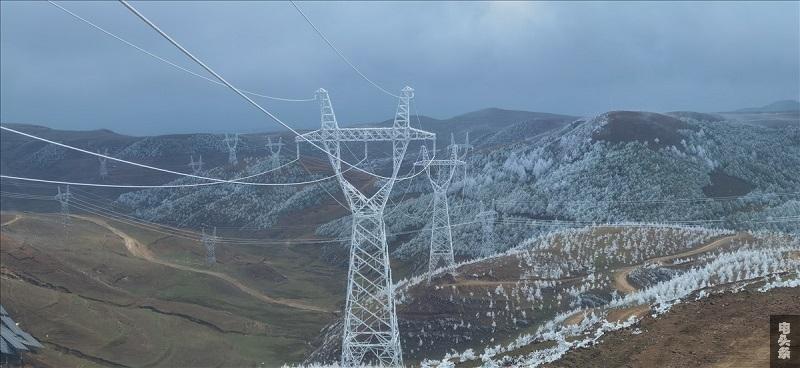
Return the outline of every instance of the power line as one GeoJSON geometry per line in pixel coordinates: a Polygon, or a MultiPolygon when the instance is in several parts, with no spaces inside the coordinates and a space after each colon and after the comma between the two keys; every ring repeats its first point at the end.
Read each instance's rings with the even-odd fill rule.
{"type": "MultiPolygon", "coordinates": [[[[78,199],[72,206],[93,215],[136,227],[170,236],[196,241],[201,239],[196,233],[142,220],[110,210],[104,210],[100,207],[78,199]]],[[[726,219],[709,219],[705,220],[673,221],[654,223],[621,222],[613,223],[602,223],[583,221],[539,220],[519,221],[497,220],[501,223],[508,223],[520,225],[541,226],[578,226],[598,228],[603,227],[647,227],[670,226],[683,226],[695,224],[724,222],[726,219]]],[[[345,242],[351,238],[315,239],[305,239],[301,241],[286,240],[272,241],[258,239],[219,237],[221,243],[245,245],[316,244],[329,244],[345,242]]],[[[787,216],[747,222],[755,224],[770,223],[800,222],[800,216],[787,216]]],[[[0,196],[14,198],[44,200],[53,200],[53,196],[28,196],[21,193],[16,193],[1,191],[0,196]]],[[[389,237],[419,233],[428,230],[423,228],[421,229],[404,231],[393,233],[388,233],[389,237]]],[[[453,228],[481,223],[479,221],[468,221],[451,225],[453,228]]],[[[73,200],[77,199],[73,195],[73,200]]]]}
{"type": "MultiPolygon", "coordinates": [[[[137,186],[107,185],[50,181],[38,179],[0,175],[4,178],[32,181],[55,184],[70,184],[88,186],[134,188],[153,188],[188,187],[228,183],[267,186],[305,185],[330,179],[336,177],[335,175],[313,181],[293,183],[251,183],[238,181],[262,175],[289,165],[298,159],[293,160],[277,168],[272,169],[249,176],[227,180],[196,175],[169,170],[122,159],[79,148],[20,131],[1,125],[0,129],[15,133],[23,136],[95,156],[135,166],[167,173],[217,182],[213,183],[189,184],[169,186],[137,186]]],[[[783,193],[766,193],[754,195],[713,197],[707,198],[689,198],[642,200],[616,200],[608,199],[574,200],[567,203],[585,203],[589,202],[620,203],[667,203],[700,202],[729,201],[743,199],[775,196],[780,197],[788,197],[800,195],[800,192],[785,192],[783,193]]],[[[396,179],[398,182],[412,179],[424,173],[427,166],[416,173],[396,179]]],[[[515,204],[522,203],[534,203],[534,201],[516,200],[500,200],[495,203],[515,204]]],[[[343,159],[342,162],[350,166],[345,172],[365,161],[363,159],[354,165],[347,164],[343,159]]],[[[453,206],[455,208],[471,205],[453,206]]],[[[365,170],[356,168],[360,171],[365,172],[365,170]]],[[[382,176],[374,175],[382,178],[382,176]]]]}
{"type": "MultiPolygon", "coordinates": [[[[208,177],[165,169],[118,158],[104,154],[83,149],[23,132],[4,126],[0,126],[0,129],[15,133],[30,138],[91,155],[139,167],[172,174],[199,179],[213,181],[213,183],[203,183],[172,185],[128,185],[98,184],[60,181],[11,176],[5,175],[0,175],[3,178],[53,184],[60,184],[116,188],[170,188],[193,187],[227,183],[232,184],[239,184],[261,186],[281,186],[304,185],[325,181],[337,177],[334,175],[314,180],[301,182],[279,183],[265,183],[243,182],[240,181],[265,174],[287,166],[292,163],[298,161],[298,158],[278,167],[248,176],[228,180],[208,177]]],[[[346,172],[355,169],[377,177],[382,176],[372,174],[356,167],[366,160],[366,157],[354,165],[349,164],[343,160],[341,162],[346,163],[349,167],[341,172],[346,172]]],[[[402,181],[412,179],[423,172],[396,179],[402,181]]]]}
{"type": "MultiPolygon", "coordinates": [[[[349,208],[335,197],[335,196],[323,186],[320,186],[329,197],[335,201],[338,205],[346,210],[350,209],[349,208]]],[[[311,173],[305,165],[301,162],[300,163],[300,164],[306,172],[311,173]]]]}
{"type": "Polygon", "coordinates": [[[19,199],[40,200],[53,200],[53,196],[36,195],[21,193],[8,192],[4,191],[0,191],[0,196],[19,199]]]}
{"type": "MultiPolygon", "coordinates": [[[[297,131],[251,99],[200,60],[168,35],[131,5],[124,0],[119,0],[122,4],[138,17],[186,55],[218,79],[220,83],[228,87],[248,102],[297,136],[301,137],[316,148],[330,156],[329,152],[301,135],[297,131]]],[[[223,180],[203,177],[191,174],[183,173],[157,168],[151,166],[140,164],[103,155],[62,144],[17,131],[3,126],[2,129],[10,131],[36,139],[41,140],[67,148],[73,149],[100,157],[107,158],[117,161],[160,171],[207,180],[225,182],[230,182],[223,180]]],[[[392,179],[390,178],[375,174],[358,167],[353,167],[357,170],[369,175],[384,179],[392,179]]],[[[336,159],[350,167],[354,166],[339,157],[336,159]]],[[[411,179],[417,175],[403,178],[392,178],[400,181],[411,179]]],[[[56,4],[51,2],[54,5],[68,12],[68,10],[56,4]]],[[[76,14],[70,12],[70,14],[77,16],[76,14]]],[[[125,41],[132,46],[136,46],[132,44],[125,41]]],[[[97,29],[103,29],[98,26],[97,29]]],[[[111,36],[115,36],[109,32],[111,36]]],[[[146,50],[138,48],[142,51],[146,50]]]]}
{"type": "MultiPolygon", "coordinates": [[[[106,184],[98,184],[79,182],[73,182],[39,179],[6,175],[0,175],[3,178],[44,183],[102,187],[119,188],[171,188],[192,187],[222,184],[236,184],[260,186],[283,186],[304,185],[316,183],[331,179],[337,176],[333,175],[318,179],[300,182],[278,183],[267,183],[245,182],[240,181],[265,174],[286,166],[296,161],[296,159],[285,164],[277,168],[273,168],[259,173],[240,178],[228,180],[208,177],[165,169],[122,159],[90,151],[40,137],[0,125],[0,129],[8,131],[41,141],[95,156],[135,166],[168,173],[193,178],[212,181],[212,183],[179,184],[171,185],[128,185],[106,184]]],[[[342,171],[347,172],[357,167],[353,165],[347,164],[348,168],[342,171]]],[[[363,160],[355,165],[359,165],[363,160]]]]}
{"type": "MultiPolygon", "coordinates": [[[[253,106],[284,127],[297,136],[304,140],[330,157],[332,157],[331,153],[298,132],[293,128],[254,101],[234,86],[172,38],[125,0],[119,0],[126,8],[153,29],[174,46],[229,88],[253,106]]],[[[396,179],[375,174],[357,167],[355,167],[356,170],[361,171],[367,174],[384,179],[396,179]]],[[[338,161],[349,166],[354,166],[339,157],[335,157],[338,161]]]]}
{"type": "Polygon", "coordinates": [[[25,181],[42,183],[68,185],[111,188],[138,188],[142,189],[165,188],[180,188],[206,186],[224,184],[234,184],[258,186],[293,186],[313,184],[329,180],[336,177],[336,175],[329,176],[313,180],[301,182],[279,183],[260,183],[250,182],[228,181],[218,181],[210,183],[179,184],[153,185],[133,185],[111,184],[103,184],[80,182],[63,181],[22,177],[6,175],[0,175],[0,178],[25,181]]]}
{"type": "MultiPolygon", "coordinates": [[[[632,226],[641,226],[643,223],[635,222],[624,222],[613,225],[608,225],[608,223],[600,223],[593,221],[563,220],[542,220],[518,218],[520,219],[506,219],[498,220],[498,222],[509,224],[530,225],[562,225],[605,226],[624,226],[629,223],[632,226]]],[[[654,222],[653,225],[685,225],[711,223],[736,222],[736,219],[717,218],[719,219],[683,220],[671,220],[654,222]]],[[[747,221],[751,223],[764,223],[791,222],[800,221],[800,216],[779,216],[757,221],[747,221]]]]}
{"type": "Polygon", "coordinates": [[[103,158],[111,159],[111,160],[153,170],[199,179],[208,180],[218,182],[225,182],[225,180],[207,177],[191,174],[165,169],[117,158],[68,145],[30,134],[26,133],[4,126],[0,126],[0,129],[8,131],[34,139],[66,148],[103,158]]]}
{"type": "MultiPolygon", "coordinates": [[[[142,220],[101,207],[82,200],[77,200],[72,206],[90,214],[128,225],[170,236],[195,241],[199,240],[200,236],[193,232],[142,220]]],[[[238,238],[234,237],[223,237],[219,236],[220,243],[243,245],[278,245],[285,244],[289,245],[298,244],[329,244],[345,242],[350,240],[350,238],[317,239],[303,239],[302,241],[284,240],[271,241],[263,239],[238,238]]],[[[392,236],[407,235],[426,231],[426,229],[418,229],[386,234],[392,236]]],[[[459,227],[473,224],[476,221],[470,221],[451,225],[453,227],[459,227]]],[[[10,197],[15,198],[15,195],[20,193],[0,192],[3,197],[10,197]]],[[[38,196],[42,198],[24,198],[27,199],[32,199],[53,200],[53,196],[38,196]]]]}
{"type": "MultiPolygon", "coordinates": [[[[87,203],[89,203],[101,208],[105,207],[108,211],[112,211],[119,215],[124,216],[143,221],[147,221],[138,217],[126,215],[124,212],[132,210],[129,207],[121,205],[105,197],[95,194],[90,191],[86,191],[78,189],[72,189],[73,196],[87,203]],[[82,193],[82,195],[78,195],[78,193],[82,193]]],[[[289,229],[308,228],[310,225],[270,225],[270,229],[289,229]]],[[[217,226],[217,228],[222,229],[253,230],[267,230],[261,227],[250,227],[246,226],[230,227],[217,226]]],[[[148,223],[160,226],[168,226],[148,221],[148,223]]],[[[41,187],[51,188],[48,184],[41,187]]],[[[52,197],[48,195],[47,199],[52,199],[52,197]]],[[[179,230],[179,228],[173,227],[174,229],[179,230]]]]}
{"type": "MultiPolygon", "coordinates": [[[[567,203],[595,203],[599,202],[608,203],[624,203],[628,204],[649,203],[673,203],[696,202],[704,202],[729,201],[765,197],[790,197],[800,195],[800,192],[786,192],[782,193],[767,193],[750,195],[734,196],[707,197],[666,199],[644,200],[625,200],[603,199],[592,199],[567,201],[567,203]]],[[[498,203],[513,204],[522,203],[536,203],[535,201],[529,200],[505,200],[495,202],[498,203]]]]}
{"type": "MultiPolygon", "coordinates": [[[[48,0],[49,3],[77,19],[131,47],[143,53],[169,65],[177,69],[216,84],[225,86],[223,83],[194,72],[188,69],[174,63],[126,40],[90,21],[54,2],[50,0],[48,0]]],[[[301,102],[314,101],[315,98],[300,99],[290,98],[285,98],[266,95],[253,92],[242,89],[242,92],[255,96],[274,100],[292,102],[301,102]]]]}
{"type": "Polygon", "coordinates": [[[371,84],[382,92],[388,95],[396,98],[400,98],[400,96],[393,94],[370,79],[364,74],[341,52],[332,43],[297,5],[294,1],[290,0],[291,4],[314,30],[335,52],[357,73],[366,81],[371,84]]]}

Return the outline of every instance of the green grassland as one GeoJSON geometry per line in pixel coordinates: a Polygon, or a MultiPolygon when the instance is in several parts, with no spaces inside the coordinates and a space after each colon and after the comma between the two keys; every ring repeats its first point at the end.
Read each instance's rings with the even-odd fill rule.
{"type": "MultiPolygon", "coordinates": [[[[73,217],[66,236],[59,216],[26,213],[18,220],[2,228],[2,278],[0,284],[3,305],[25,329],[44,342],[46,347],[30,358],[43,366],[158,366],[181,367],[224,366],[279,366],[285,362],[299,362],[312,347],[310,343],[335,314],[297,309],[286,305],[264,302],[213,276],[169,267],[133,256],[126,249],[122,239],[99,225],[73,217]]],[[[299,299],[307,304],[338,311],[344,292],[344,271],[328,265],[319,259],[312,246],[293,245],[239,246],[220,244],[218,251],[219,264],[203,265],[205,255],[201,244],[111,221],[112,225],[149,247],[158,258],[226,274],[273,298],[299,299]]],[[[3,223],[14,217],[3,214],[3,223]]]]}

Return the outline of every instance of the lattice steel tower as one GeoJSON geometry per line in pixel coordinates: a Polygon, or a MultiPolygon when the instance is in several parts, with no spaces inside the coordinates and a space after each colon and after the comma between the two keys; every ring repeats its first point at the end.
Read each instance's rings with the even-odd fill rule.
{"type": "Polygon", "coordinates": [[[60,203],[62,219],[62,223],[64,231],[64,235],[66,239],[68,234],[69,216],[69,202],[72,196],[68,185],[63,192],[59,185],[57,194],[54,198],[60,203]]]}
{"type": "Polygon", "coordinates": [[[237,133],[230,135],[226,133],[224,141],[228,149],[229,155],[229,163],[234,165],[238,164],[237,152],[236,152],[239,141],[239,134],[237,133]]]}
{"type": "MultiPolygon", "coordinates": [[[[107,158],[98,156],[99,164],[99,176],[102,181],[108,177],[107,161],[107,158]]],[[[105,149],[103,153],[102,154],[107,156],[108,154],[108,149],[105,149]]],[[[97,153],[100,154],[100,152],[98,149],[97,153]]]]}
{"type": "Polygon", "coordinates": [[[216,258],[215,249],[217,238],[217,231],[216,226],[213,229],[213,235],[206,234],[205,228],[202,229],[202,243],[206,250],[206,262],[208,265],[212,265],[216,263],[216,258]]]}
{"type": "Polygon", "coordinates": [[[272,163],[272,169],[277,168],[280,164],[280,152],[284,144],[282,141],[282,137],[278,137],[278,141],[274,143],[269,135],[267,138],[267,143],[265,146],[270,154],[270,158],[272,163]]]}
{"type": "Polygon", "coordinates": [[[443,267],[450,271],[454,265],[454,257],[452,241],[452,233],[450,223],[449,206],[447,196],[448,188],[458,167],[464,165],[463,161],[459,160],[457,150],[451,150],[450,159],[430,159],[426,148],[422,146],[419,160],[414,165],[424,167],[432,187],[434,195],[433,204],[433,212],[431,224],[431,236],[429,256],[428,282],[436,270],[443,267]]]}
{"type": "Polygon", "coordinates": [[[413,97],[413,88],[405,87],[401,93],[393,126],[385,128],[339,128],[327,90],[319,89],[317,95],[321,110],[321,129],[307,133],[295,138],[297,142],[310,141],[321,146],[326,152],[352,212],[352,236],[350,250],[346,307],[344,318],[341,366],[348,367],[368,365],[389,366],[402,366],[402,356],[395,307],[394,292],[391,275],[383,212],[410,141],[435,141],[435,134],[409,127],[410,101],[413,97]],[[382,181],[376,192],[369,196],[344,177],[341,166],[341,142],[386,142],[392,144],[393,169],[390,178],[382,181]]]}
{"type": "MultiPolygon", "coordinates": [[[[456,143],[453,133],[451,131],[451,143],[447,147],[452,157],[459,160],[466,161],[466,156],[474,147],[470,144],[469,139],[469,130],[465,134],[465,143],[461,144],[456,143]]],[[[467,180],[467,166],[465,163],[463,166],[463,176],[462,180],[467,180]]]]}
{"type": "Polygon", "coordinates": [[[191,169],[193,173],[193,174],[197,175],[201,173],[203,169],[203,166],[202,155],[198,154],[198,161],[195,161],[193,155],[190,155],[190,162],[188,165],[191,169]]]}

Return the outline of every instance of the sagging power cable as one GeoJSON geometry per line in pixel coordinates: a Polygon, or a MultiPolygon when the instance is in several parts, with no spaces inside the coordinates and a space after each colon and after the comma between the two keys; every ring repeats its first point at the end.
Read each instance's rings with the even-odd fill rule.
{"type": "MultiPolygon", "coordinates": [[[[224,84],[211,78],[202,75],[176,64],[141,47],[134,44],[88,20],[58,4],[51,0],[48,0],[49,3],[75,18],[102,32],[111,37],[147,55],[167,64],[177,69],[192,75],[216,84],[225,86],[224,84]]],[[[290,102],[302,102],[315,101],[316,97],[302,99],[271,96],[242,89],[241,91],[250,95],[274,100],[290,102]]]]}

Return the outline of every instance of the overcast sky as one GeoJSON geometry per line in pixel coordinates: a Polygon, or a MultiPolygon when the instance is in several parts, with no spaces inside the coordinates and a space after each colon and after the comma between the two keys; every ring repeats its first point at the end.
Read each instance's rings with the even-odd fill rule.
{"type": "MultiPolygon", "coordinates": [[[[561,3],[299,2],[309,17],[366,75],[396,94],[406,83],[416,89],[417,112],[440,119],[488,107],[584,115],[619,109],[662,111],[682,110],[721,111],[760,105],[783,99],[797,99],[800,94],[800,5],[796,2],[768,3],[691,3],[561,3]]],[[[274,131],[279,126],[226,89],[170,67],[86,25],[46,2],[1,2],[0,11],[2,31],[0,117],[3,123],[31,123],[66,129],[108,128],[123,133],[140,135],[183,132],[274,131]]],[[[393,116],[397,102],[362,80],[320,39],[288,2],[133,2],[140,11],[238,87],[265,94],[306,99],[319,87],[329,89],[340,124],[383,120],[393,116]]],[[[65,7],[149,51],[202,74],[201,70],[116,2],[60,2],[65,7]]],[[[295,127],[318,127],[318,108],[315,102],[279,102],[256,98],[258,102],[295,127]]]]}

